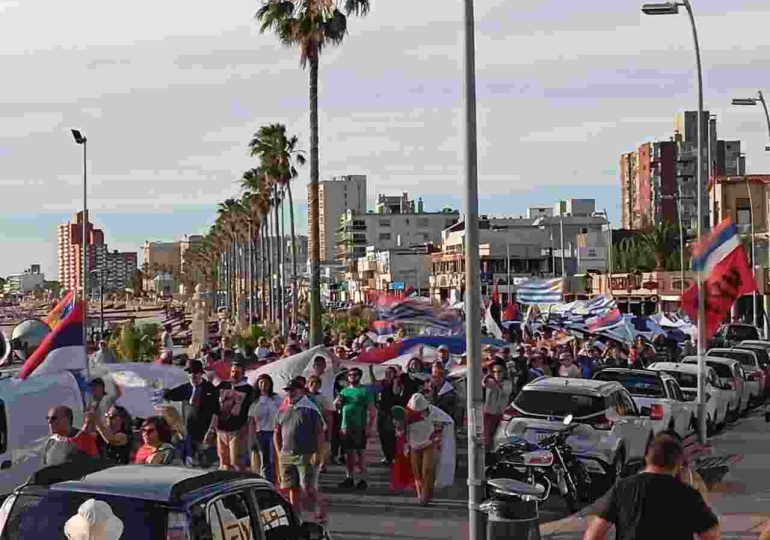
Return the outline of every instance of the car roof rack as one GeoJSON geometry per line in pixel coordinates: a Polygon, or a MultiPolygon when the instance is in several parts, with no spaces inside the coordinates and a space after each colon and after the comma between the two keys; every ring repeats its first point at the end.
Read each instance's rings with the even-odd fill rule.
{"type": "Polygon", "coordinates": [[[112,467],[117,466],[114,462],[106,460],[96,459],[82,459],[82,460],[66,462],[62,464],[49,466],[43,468],[32,474],[24,485],[27,486],[49,486],[58,483],[69,481],[78,480],[90,474],[112,467]]]}

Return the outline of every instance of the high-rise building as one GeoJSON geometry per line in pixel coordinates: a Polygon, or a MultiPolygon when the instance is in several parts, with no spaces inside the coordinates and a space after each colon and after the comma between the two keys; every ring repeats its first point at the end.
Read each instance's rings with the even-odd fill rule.
{"type": "MultiPolygon", "coordinates": [[[[82,278],[82,236],[83,212],[78,212],[74,217],[74,222],[69,222],[58,226],[57,242],[59,279],[62,287],[67,290],[77,290],[81,288],[82,278]]],[[[102,230],[94,228],[92,223],[88,222],[86,217],[86,248],[87,254],[86,263],[88,272],[104,267],[106,261],[107,247],[104,242],[104,235],[102,230]]]]}
{"type": "Polygon", "coordinates": [[[137,252],[120,252],[114,250],[107,253],[104,271],[103,282],[105,290],[122,290],[132,287],[135,273],[138,267],[137,262],[137,252]]]}
{"type": "MultiPolygon", "coordinates": [[[[319,239],[320,261],[325,262],[335,261],[335,249],[336,233],[341,217],[346,211],[350,210],[356,213],[365,213],[367,209],[367,175],[347,175],[333,178],[329,181],[319,182],[319,239]]],[[[308,188],[308,205],[310,206],[311,192],[308,188]]],[[[311,242],[308,249],[312,252],[313,247],[311,242]]]]}

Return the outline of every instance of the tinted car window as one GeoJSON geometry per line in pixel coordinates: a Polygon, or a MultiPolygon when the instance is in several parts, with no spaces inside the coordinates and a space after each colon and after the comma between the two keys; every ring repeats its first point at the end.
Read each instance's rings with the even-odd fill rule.
{"type": "Polygon", "coordinates": [[[750,326],[731,326],[727,328],[727,338],[731,340],[736,340],[740,341],[747,340],[755,340],[759,339],[757,329],[750,326]]]}
{"type": "Polygon", "coordinates": [[[674,371],[666,371],[664,372],[671,376],[679,383],[680,387],[687,388],[697,388],[697,375],[690,373],[685,373],[674,371]]]}
{"type": "Polygon", "coordinates": [[[724,364],[712,362],[707,362],[707,365],[713,368],[719,378],[731,378],[733,375],[731,370],[729,366],[724,364]]]}
{"type": "Polygon", "coordinates": [[[227,540],[231,539],[246,540],[254,540],[255,536],[247,500],[242,493],[233,493],[217,499],[209,506],[209,522],[211,526],[214,539],[227,540]],[[216,523],[217,519],[213,514],[215,510],[220,523],[216,523]]]}
{"type": "Polygon", "coordinates": [[[628,374],[604,371],[600,371],[594,378],[598,380],[617,381],[628,390],[630,394],[638,396],[653,397],[665,397],[659,378],[654,375],[628,374]]]}
{"type": "Polygon", "coordinates": [[[253,493],[259,509],[260,520],[264,534],[265,540],[282,540],[295,537],[298,531],[299,525],[289,503],[278,494],[270,490],[264,489],[254,489],[253,493]]]}
{"type": "Polygon", "coordinates": [[[755,366],[755,361],[754,356],[748,353],[737,351],[725,351],[719,353],[719,356],[732,359],[739,361],[742,365],[751,367],[755,366]]]}
{"type": "Polygon", "coordinates": [[[3,534],[3,540],[29,539],[58,539],[65,540],[64,527],[67,521],[78,512],[79,506],[88,499],[93,498],[103,501],[109,504],[113,512],[124,524],[123,538],[159,538],[165,536],[166,510],[150,502],[82,493],[48,491],[39,495],[31,496],[20,495],[9,517],[6,529],[3,534]]]}
{"type": "Polygon", "coordinates": [[[599,397],[561,392],[524,390],[515,398],[514,405],[526,413],[542,415],[563,416],[571,414],[578,418],[602,412],[605,408],[604,399],[599,397]]]}
{"type": "Polygon", "coordinates": [[[768,354],[767,350],[761,347],[747,346],[738,346],[737,348],[748,350],[754,352],[758,359],[761,365],[763,366],[767,365],[770,361],[770,357],[768,354]]]}

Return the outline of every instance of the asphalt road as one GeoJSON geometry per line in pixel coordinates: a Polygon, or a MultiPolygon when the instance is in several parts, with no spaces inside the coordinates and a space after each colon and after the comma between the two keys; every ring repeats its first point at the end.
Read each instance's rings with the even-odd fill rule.
{"type": "MultiPolygon", "coordinates": [[[[378,440],[370,438],[368,455],[370,466],[368,478],[369,487],[366,491],[344,490],[337,487],[337,483],[344,479],[344,465],[333,465],[321,478],[321,488],[327,499],[329,511],[329,527],[335,540],[434,540],[459,540],[467,538],[468,516],[466,477],[467,479],[467,441],[462,436],[458,441],[457,469],[453,486],[436,490],[434,502],[426,507],[419,507],[414,492],[394,493],[389,492],[389,467],[379,463],[382,457],[378,440]]],[[[568,516],[568,510],[558,495],[553,495],[540,509],[541,524],[568,516]]]]}

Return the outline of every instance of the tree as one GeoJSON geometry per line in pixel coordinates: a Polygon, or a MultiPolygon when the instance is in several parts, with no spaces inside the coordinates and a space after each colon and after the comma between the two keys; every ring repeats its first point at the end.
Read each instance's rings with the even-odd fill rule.
{"type": "Polygon", "coordinates": [[[667,256],[672,250],[673,239],[675,230],[670,224],[665,223],[659,223],[652,229],[646,232],[639,237],[641,246],[647,250],[653,256],[655,263],[654,271],[662,271],[666,270],[666,264],[667,256]]]}
{"type": "Polygon", "coordinates": [[[311,269],[309,293],[310,321],[310,345],[314,346],[322,344],[323,338],[321,322],[320,285],[320,258],[319,209],[318,193],[319,187],[318,98],[318,77],[320,53],[327,44],[341,45],[347,30],[347,14],[366,15],[370,8],[369,0],[345,0],[344,13],[338,8],[335,0],[266,0],[256,14],[256,18],[261,22],[260,32],[273,31],[284,45],[300,47],[300,64],[304,68],[309,64],[310,157],[310,184],[309,233],[311,269]]]}
{"type": "Polygon", "coordinates": [[[306,161],[302,152],[297,149],[298,141],[298,136],[287,136],[285,124],[272,124],[260,127],[254,135],[249,144],[251,155],[259,157],[260,161],[260,170],[264,172],[267,178],[277,183],[286,191],[289,201],[291,247],[292,265],[292,321],[296,323],[298,310],[297,301],[297,272],[296,239],[291,181],[298,176],[296,165],[305,165],[306,161]]]}

